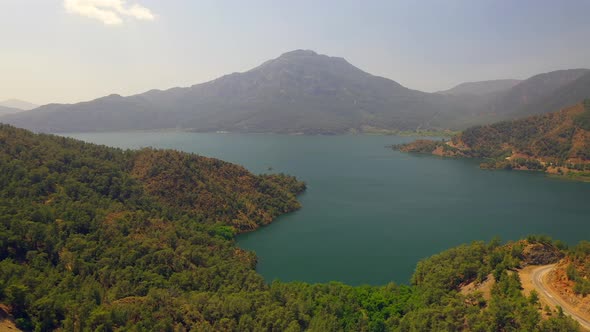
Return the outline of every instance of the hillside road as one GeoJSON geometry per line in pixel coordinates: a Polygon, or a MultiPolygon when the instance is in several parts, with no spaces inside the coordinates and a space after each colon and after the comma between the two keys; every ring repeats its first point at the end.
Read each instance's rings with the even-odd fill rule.
{"type": "Polygon", "coordinates": [[[556,293],[552,291],[550,287],[547,286],[546,281],[546,275],[555,267],[555,263],[550,265],[540,266],[533,271],[531,275],[533,284],[538,293],[546,300],[556,306],[560,306],[563,310],[564,313],[580,323],[583,328],[590,331],[590,321],[577,313],[574,310],[571,306],[556,293]]]}

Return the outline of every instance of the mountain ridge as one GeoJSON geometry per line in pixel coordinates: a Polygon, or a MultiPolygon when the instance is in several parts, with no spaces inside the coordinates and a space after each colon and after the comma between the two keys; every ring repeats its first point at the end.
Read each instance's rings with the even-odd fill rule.
{"type": "Polygon", "coordinates": [[[114,94],[75,104],[48,104],[30,111],[1,116],[0,121],[38,132],[77,132],[176,129],[204,132],[224,131],[293,134],[332,134],[463,129],[475,124],[483,124],[505,119],[545,112],[545,108],[525,109],[543,101],[556,107],[563,107],[580,100],[579,95],[590,94],[590,85],[577,81],[589,70],[581,69],[550,72],[534,76],[505,89],[516,81],[508,80],[466,83],[472,89],[481,82],[485,87],[475,89],[486,93],[465,94],[429,93],[408,88],[393,80],[368,73],[350,64],[346,59],[319,54],[310,50],[294,50],[244,72],[228,74],[210,81],[186,87],[177,87],[164,90],[150,90],[140,94],[125,96],[114,94]],[[566,93],[556,94],[566,86],[580,92],[572,97],[566,93]]]}
{"type": "Polygon", "coordinates": [[[478,81],[468,82],[464,82],[457,85],[449,89],[445,90],[435,92],[439,94],[462,95],[485,95],[493,93],[496,93],[507,90],[513,87],[524,80],[512,79],[497,79],[495,80],[478,81]]]}
{"type": "MultiPolygon", "coordinates": [[[[491,111],[501,113],[515,115],[529,115],[543,113],[528,109],[531,105],[536,103],[551,96],[552,93],[563,87],[573,83],[578,79],[588,73],[590,73],[589,69],[580,68],[576,69],[558,70],[533,76],[516,85],[505,94],[493,101],[491,111]]],[[[567,105],[559,105],[558,109],[571,105],[582,99],[569,100],[567,105]]],[[[555,108],[550,110],[555,112],[555,108]]]]}
{"type": "Polygon", "coordinates": [[[39,107],[39,105],[34,104],[30,102],[12,98],[13,99],[9,99],[2,101],[0,101],[0,106],[8,107],[12,108],[26,111],[29,110],[39,107]]]}
{"type": "Polygon", "coordinates": [[[0,105],[0,116],[4,115],[17,113],[23,111],[20,109],[3,106],[0,105]]]}
{"type": "Polygon", "coordinates": [[[126,97],[111,95],[86,102],[68,105],[50,104],[17,116],[3,117],[2,120],[14,125],[37,131],[59,132],[68,131],[95,131],[172,128],[178,127],[200,131],[278,132],[283,133],[342,133],[365,126],[404,129],[414,129],[423,126],[426,119],[436,118],[437,114],[456,108],[447,102],[445,97],[409,89],[392,80],[369,74],[353,66],[343,58],[320,55],[312,51],[297,50],[289,52],[245,72],[226,75],[211,81],[184,88],[174,88],[166,90],[151,90],[145,93],[126,97]]]}

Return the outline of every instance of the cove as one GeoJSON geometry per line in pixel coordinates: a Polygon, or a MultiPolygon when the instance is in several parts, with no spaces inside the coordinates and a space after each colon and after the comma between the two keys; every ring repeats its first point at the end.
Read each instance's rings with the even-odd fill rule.
{"type": "Polygon", "coordinates": [[[388,136],[297,136],[262,134],[213,134],[174,132],[121,132],[117,133],[81,133],[64,135],[95,143],[124,148],[154,147],[175,149],[221,159],[243,165],[255,173],[282,172],[294,175],[308,184],[308,190],[299,198],[303,206],[301,210],[281,217],[270,225],[254,232],[238,236],[237,243],[242,248],[255,251],[258,256],[258,271],[268,280],[317,282],[340,281],[353,285],[366,284],[380,285],[390,282],[407,283],[419,260],[456,245],[478,240],[489,240],[498,235],[503,240],[515,240],[530,234],[545,234],[571,244],[590,238],[590,184],[550,177],[540,173],[479,170],[478,161],[447,159],[431,156],[407,154],[393,151],[385,146],[407,142],[413,138],[388,136]]]}

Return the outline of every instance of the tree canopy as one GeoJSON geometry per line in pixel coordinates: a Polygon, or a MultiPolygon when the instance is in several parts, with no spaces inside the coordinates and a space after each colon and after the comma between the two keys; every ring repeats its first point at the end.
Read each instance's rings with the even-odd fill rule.
{"type": "Polygon", "coordinates": [[[125,330],[136,331],[457,331],[572,331],[579,327],[562,314],[543,321],[537,312],[537,304],[520,294],[520,281],[506,271],[520,264],[520,252],[512,247],[477,242],[450,250],[419,262],[411,285],[351,286],[336,282],[321,284],[266,282],[256,271],[256,256],[235,246],[234,235],[270,223],[276,216],[300,208],[295,195],[305,190],[305,185],[292,177],[280,174],[254,175],[242,167],[218,160],[175,151],[149,149],[130,151],[89,144],[63,137],[36,134],[0,124],[0,302],[9,306],[19,328],[26,330],[103,331],[125,330]],[[498,281],[489,302],[477,294],[463,295],[457,291],[462,284],[486,278],[492,272],[498,281]]]}

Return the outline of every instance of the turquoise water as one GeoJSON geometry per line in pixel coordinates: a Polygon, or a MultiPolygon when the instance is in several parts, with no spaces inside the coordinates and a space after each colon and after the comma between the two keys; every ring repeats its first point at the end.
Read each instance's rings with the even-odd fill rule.
{"type": "Polygon", "coordinates": [[[218,158],[244,165],[253,172],[266,172],[270,166],[274,171],[292,174],[307,182],[309,190],[299,198],[304,207],[297,212],[280,217],[276,222],[255,232],[238,236],[239,247],[256,251],[259,258],[258,271],[268,280],[320,282],[335,280],[353,284],[384,284],[390,281],[407,283],[418,260],[459,244],[479,240],[489,240],[495,236],[505,240],[517,239],[530,234],[546,234],[571,244],[590,237],[590,184],[553,178],[537,173],[480,170],[474,160],[457,160],[395,152],[384,146],[413,140],[409,138],[385,136],[303,136],[224,134],[205,134],[170,132],[134,132],[130,133],[67,134],[86,141],[127,148],[145,147],[172,148],[218,158]]]}

